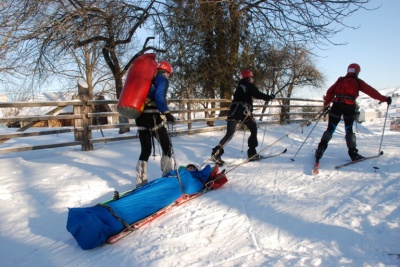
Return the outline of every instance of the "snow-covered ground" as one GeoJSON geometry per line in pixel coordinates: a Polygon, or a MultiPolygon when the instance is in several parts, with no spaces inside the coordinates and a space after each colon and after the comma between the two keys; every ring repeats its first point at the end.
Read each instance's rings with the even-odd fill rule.
{"type": "MultiPolygon", "coordinates": [[[[400,266],[400,260],[396,254],[400,253],[400,149],[400,133],[391,131],[387,122],[382,144],[383,156],[378,159],[366,161],[335,171],[334,166],[349,161],[344,138],[343,123],[340,124],[321,162],[320,176],[315,177],[311,174],[314,150],[326,126],[326,122],[320,121],[307,141],[292,162],[291,160],[314,125],[300,129],[284,137],[299,125],[280,125],[260,126],[258,136],[260,147],[270,146],[262,153],[266,155],[288,149],[287,153],[279,157],[246,164],[234,169],[225,167],[229,181],[223,188],[205,194],[177,208],[116,243],[85,251],[81,249],[66,229],[68,207],[91,206],[111,198],[114,190],[125,191],[133,188],[135,183],[135,167],[140,151],[139,140],[95,144],[95,151],[81,152],[79,146],[4,154],[0,154],[0,243],[0,266],[147,266],[400,266]]],[[[221,131],[172,138],[176,159],[179,165],[190,163],[202,164],[225,133],[221,131]]],[[[358,125],[357,141],[360,153],[365,156],[377,154],[380,147],[383,119],[372,124],[358,125]]],[[[248,133],[238,132],[225,148],[224,160],[229,165],[246,159],[246,142],[248,133]]],[[[157,158],[149,160],[149,177],[160,178],[159,150],[156,145],[157,158]]],[[[7,141],[34,144],[37,139],[28,137],[7,141]]],[[[46,138],[71,141],[69,133],[46,138]]],[[[118,135],[117,129],[104,131],[106,135],[118,135]]],[[[2,128],[3,132],[13,130],[2,128]]]]}

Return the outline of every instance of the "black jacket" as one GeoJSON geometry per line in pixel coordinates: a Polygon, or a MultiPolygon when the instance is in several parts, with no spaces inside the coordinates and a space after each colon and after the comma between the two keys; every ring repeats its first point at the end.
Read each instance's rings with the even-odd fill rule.
{"type": "Polygon", "coordinates": [[[271,96],[261,92],[259,90],[254,84],[249,82],[246,80],[241,80],[238,85],[238,86],[235,91],[233,97],[233,103],[236,102],[244,102],[248,104],[251,109],[253,108],[253,97],[258,99],[262,99],[266,101],[272,99],[271,96]]]}

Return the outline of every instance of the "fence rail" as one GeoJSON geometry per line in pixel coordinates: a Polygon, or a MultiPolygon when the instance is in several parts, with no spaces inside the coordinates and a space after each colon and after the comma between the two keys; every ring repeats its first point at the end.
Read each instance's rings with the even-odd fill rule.
{"type": "MultiPolygon", "coordinates": [[[[118,120],[119,112],[93,112],[93,107],[97,105],[116,105],[118,100],[88,100],[87,89],[78,87],[78,93],[75,100],[70,101],[10,102],[0,102],[0,108],[30,108],[52,106],[57,108],[43,115],[32,115],[5,117],[0,118],[0,123],[28,123],[13,133],[0,134],[0,154],[13,152],[80,145],[83,152],[93,150],[93,144],[104,142],[128,140],[138,138],[137,135],[122,135],[118,137],[104,137],[102,129],[112,129],[135,128],[136,126],[132,120],[127,123],[114,123],[118,120]],[[6,142],[11,139],[17,138],[67,133],[74,132],[74,140],[69,142],[65,142],[54,144],[1,148],[1,144],[6,142]],[[69,127],[61,127],[61,129],[52,129],[52,130],[41,128],[36,131],[24,132],[36,123],[50,120],[71,120],[74,124],[69,127]],[[55,115],[55,113],[70,105],[73,110],[73,114],[55,115]],[[112,123],[101,125],[92,122],[103,117],[111,118],[112,123]],[[92,131],[100,130],[102,134],[102,138],[92,138],[92,131]]],[[[224,99],[170,99],[169,104],[180,108],[171,109],[171,113],[178,116],[171,134],[175,135],[182,134],[190,134],[214,131],[224,130],[227,125],[213,125],[213,123],[221,124],[228,117],[220,115],[224,111],[226,112],[229,108],[221,107],[221,103],[230,103],[232,100],[224,99]],[[210,107],[212,102],[214,107],[210,107]],[[186,124],[188,129],[184,129],[186,124]]],[[[254,105],[255,112],[254,117],[259,119],[258,124],[266,124],[283,123],[278,119],[282,115],[279,111],[284,106],[296,111],[284,113],[290,118],[285,121],[286,123],[301,122],[315,115],[322,107],[323,100],[303,99],[291,99],[291,101],[296,101],[295,105],[282,105],[276,104],[267,106],[258,104],[254,105]],[[261,109],[269,111],[266,113],[258,113],[261,109]],[[304,105],[300,105],[296,102],[304,102],[304,105]],[[262,120],[264,116],[269,118],[266,120],[262,120]],[[300,109],[308,109],[304,112],[300,109]],[[315,104],[307,104],[311,102],[315,104]]],[[[283,100],[289,100],[286,98],[277,98],[273,103],[278,103],[283,100]]]]}

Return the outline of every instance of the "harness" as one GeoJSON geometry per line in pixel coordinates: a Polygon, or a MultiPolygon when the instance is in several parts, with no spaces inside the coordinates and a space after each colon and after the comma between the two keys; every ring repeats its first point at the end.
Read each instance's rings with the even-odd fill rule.
{"type": "MultiPolygon", "coordinates": [[[[154,139],[155,137],[158,141],[159,139],[158,132],[157,130],[166,125],[164,121],[160,122],[162,123],[156,124],[156,116],[153,116],[154,127],[150,128],[143,126],[137,126],[138,131],[150,131],[152,149],[153,151],[153,156],[155,156],[155,143],[154,139]]],[[[155,113],[153,112],[145,112],[148,113],[155,113]]],[[[157,112],[158,113],[159,113],[158,109],[157,112]]]]}
{"type": "Polygon", "coordinates": [[[342,99],[348,99],[354,101],[355,101],[356,98],[352,96],[348,95],[335,95],[335,98],[342,99]]]}
{"type": "Polygon", "coordinates": [[[164,121],[160,123],[151,128],[148,128],[144,126],[137,126],[137,129],[140,130],[147,130],[152,131],[152,132],[157,130],[161,128],[162,126],[166,126],[165,125],[164,121]]]}
{"type": "Polygon", "coordinates": [[[247,116],[251,115],[250,107],[248,103],[240,101],[236,101],[231,104],[231,106],[237,105],[236,106],[236,107],[232,113],[227,117],[229,117],[233,116],[239,106],[242,106],[244,109],[243,113],[246,117],[247,116]]]}

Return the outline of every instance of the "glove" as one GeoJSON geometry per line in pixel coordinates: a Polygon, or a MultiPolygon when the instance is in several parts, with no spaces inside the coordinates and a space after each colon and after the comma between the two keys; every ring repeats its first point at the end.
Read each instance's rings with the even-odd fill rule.
{"type": "Polygon", "coordinates": [[[386,101],[388,105],[391,105],[392,101],[392,98],[391,97],[387,97],[387,100],[386,101]]]}
{"type": "Polygon", "coordinates": [[[170,112],[168,112],[164,113],[164,114],[166,118],[167,122],[173,123],[175,122],[175,118],[174,117],[170,112]]]}
{"type": "Polygon", "coordinates": [[[266,95],[266,96],[263,100],[267,101],[271,100],[275,98],[275,95],[273,94],[269,94],[271,95],[266,95]]]}

